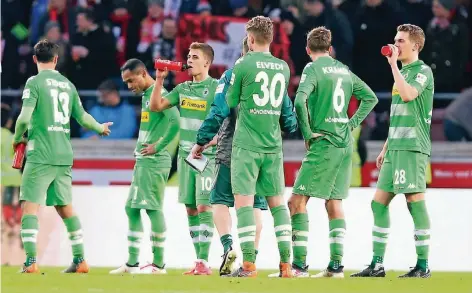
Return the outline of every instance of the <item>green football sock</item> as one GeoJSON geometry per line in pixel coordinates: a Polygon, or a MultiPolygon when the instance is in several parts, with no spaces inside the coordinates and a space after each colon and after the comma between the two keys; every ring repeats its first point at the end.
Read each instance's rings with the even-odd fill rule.
{"type": "Polygon", "coordinates": [[[213,214],[210,210],[205,212],[199,213],[198,217],[199,217],[200,228],[199,235],[199,250],[198,259],[208,261],[209,252],[213,235],[214,225],[213,218],[213,214]]]}
{"type": "Polygon", "coordinates": [[[233,242],[232,235],[230,234],[226,234],[222,236],[221,236],[220,240],[222,244],[224,249],[224,253],[226,253],[232,246],[233,242]]]}
{"type": "Polygon", "coordinates": [[[151,222],[151,237],[153,257],[153,263],[160,268],[164,268],[164,247],[166,236],[166,225],[164,215],[162,210],[146,210],[151,222]]]}
{"type": "Polygon", "coordinates": [[[84,259],[83,233],[80,222],[77,216],[74,216],[69,218],[63,219],[63,221],[67,229],[70,241],[71,241],[73,256],[73,262],[77,264],[83,261],[84,259]]]}
{"type": "Polygon", "coordinates": [[[244,206],[237,209],[237,217],[238,221],[237,225],[240,244],[243,255],[243,261],[255,263],[255,245],[256,225],[252,206],[244,206]]]}
{"type": "Polygon", "coordinates": [[[373,244],[373,257],[371,265],[373,267],[377,263],[383,263],[383,259],[385,254],[386,247],[388,239],[390,224],[389,207],[375,201],[371,201],[371,206],[374,218],[374,224],[372,232],[373,244]]]}
{"type": "Polygon", "coordinates": [[[280,258],[280,262],[285,263],[290,262],[291,252],[292,231],[292,227],[290,221],[289,213],[287,208],[284,204],[270,209],[274,220],[274,228],[278,245],[279,252],[280,258]]]}
{"type": "Polygon", "coordinates": [[[421,201],[408,203],[408,207],[413,219],[415,228],[415,242],[417,257],[417,266],[425,272],[428,268],[429,245],[430,237],[430,221],[425,202],[424,200],[421,201]]]}
{"type": "Polygon", "coordinates": [[[329,221],[329,225],[330,251],[330,259],[329,268],[334,269],[334,270],[338,269],[342,262],[343,254],[343,250],[344,236],[346,232],[346,225],[344,219],[334,219],[329,221]]]}
{"type": "Polygon", "coordinates": [[[21,229],[20,233],[26,255],[26,260],[25,265],[27,267],[36,262],[37,249],[36,244],[37,240],[37,236],[39,228],[38,219],[36,215],[23,215],[21,221],[21,229]]]}
{"type": "Polygon", "coordinates": [[[197,215],[194,216],[188,215],[188,220],[190,235],[191,236],[197,259],[199,256],[199,246],[200,248],[199,241],[199,233],[200,229],[199,216],[197,215]]]}
{"type": "Polygon", "coordinates": [[[305,268],[306,264],[307,250],[309,230],[309,218],[307,213],[299,213],[293,215],[291,219],[292,227],[293,241],[292,246],[293,244],[293,264],[301,268],[305,268]]]}
{"type": "Polygon", "coordinates": [[[128,253],[129,255],[127,264],[132,266],[139,263],[139,258],[140,246],[143,236],[143,227],[142,225],[140,209],[136,209],[127,207],[125,209],[128,219],[128,253]]]}

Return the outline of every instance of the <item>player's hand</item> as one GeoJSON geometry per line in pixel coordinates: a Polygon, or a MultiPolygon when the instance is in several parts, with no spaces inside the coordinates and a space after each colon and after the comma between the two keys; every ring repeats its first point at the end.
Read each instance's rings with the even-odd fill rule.
{"type": "Polygon", "coordinates": [[[218,135],[215,135],[213,139],[207,144],[204,147],[204,149],[206,149],[212,146],[213,146],[217,145],[218,139],[218,135]]]}
{"type": "Polygon", "coordinates": [[[387,45],[392,49],[392,54],[389,58],[389,56],[386,56],[386,57],[388,61],[391,66],[393,65],[397,65],[397,62],[399,54],[399,50],[397,46],[391,44],[387,45]]]}
{"type": "Polygon", "coordinates": [[[157,151],[155,149],[155,144],[152,144],[144,143],[142,144],[143,148],[142,148],[140,153],[145,156],[148,155],[152,155],[156,153],[157,151]]]}
{"type": "Polygon", "coordinates": [[[15,150],[17,146],[21,143],[27,143],[27,139],[23,137],[20,141],[16,141],[15,143],[15,140],[12,144],[13,148],[13,150],[15,150]]]}
{"type": "Polygon", "coordinates": [[[312,133],[312,135],[310,139],[305,141],[305,145],[307,151],[308,149],[309,151],[311,143],[312,139],[313,139],[324,136],[324,134],[316,133],[312,133]]]}
{"type": "Polygon", "coordinates": [[[383,163],[385,154],[385,150],[382,150],[378,157],[377,156],[376,163],[376,167],[380,170],[383,163]]]}
{"type": "Polygon", "coordinates": [[[168,73],[167,67],[165,70],[161,70],[157,69],[156,72],[156,79],[165,79],[167,77],[168,73]]]}
{"type": "Polygon", "coordinates": [[[191,152],[192,156],[194,159],[198,159],[202,158],[202,153],[205,148],[205,146],[201,146],[197,144],[195,144],[192,149],[191,152]]]}
{"type": "Polygon", "coordinates": [[[104,129],[102,133],[100,133],[100,135],[105,136],[109,136],[111,132],[110,128],[109,127],[113,125],[113,122],[107,122],[102,124],[102,125],[104,128],[104,129]]]}

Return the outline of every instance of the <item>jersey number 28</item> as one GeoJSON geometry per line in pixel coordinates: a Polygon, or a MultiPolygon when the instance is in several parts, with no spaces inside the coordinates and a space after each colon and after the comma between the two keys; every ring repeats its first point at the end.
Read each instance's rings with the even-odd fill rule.
{"type": "Polygon", "coordinates": [[[261,71],[256,75],[255,80],[256,82],[261,83],[261,87],[262,97],[258,94],[253,94],[253,99],[256,105],[262,107],[267,105],[270,99],[271,107],[277,108],[282,102],[284,96],[286,84],[284,75],[281,73],[276,73],[270,82],[269,86],[269,77],[267,73],[263,71],[261,71]],[[280,84],[280,90],[276,97],[276,92],[276,87],[279,82],[280,84]]]}
{"type": "Polygon", "coordinates": [[[60,92],[56,89],[51,89],[50,92],[53,101],[54,115],[54,122],[63,124],[67,124],[69,121],[69,99],[70,101],[69,94],[66,92],[60,92]]]}

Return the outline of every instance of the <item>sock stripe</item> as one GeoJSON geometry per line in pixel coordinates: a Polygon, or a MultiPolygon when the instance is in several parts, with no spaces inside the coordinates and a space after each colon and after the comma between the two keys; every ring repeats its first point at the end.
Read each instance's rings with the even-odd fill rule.
{"type": "Polygon", "coordinates": [[[240,237],[240,243],[250,242],[254,242],[255,240],[255,234],[254,236],[250,235],[251,236],[240,237]]]}
{"type": "Polygon", "coordinates": [[[330,243],[335,243],[342,244],[344,240],[344,237],[330,237],[330,243]]]}
{"type": "Polygon", "coordinates": [[[422,235],[427,236],[425,235],[430,235],[430,229],[415,229],[414,232],[415,235],[422,235]]]}
{"type": "Polygon", "coordinates": [[[132,241],[128,241],[128,246],[131,247],[140,248],[140,243],[138,242],[132,241]]]}
{"type": "Polygon", "coordinates": [[[373,227],[372,231],[374,232],[386,234],[389,234],[389,230],[391,229],[387,228],[384,228],[376,226],[373,226],[373,227]]]}
{"type": "Polygon", "coordinates": [[[198,237],[193,237],[192,240],[193,243],[199,243],[200,242],[198,237]]]}
{"type": "Polygon", "coordinates": [[[209,226],[210,225],[204,224],[200,224],[200,231],[205,231],[205,230],[209,232],[213,232],[214,228],[209,226]]]}
{"type": "Polygon", "coordinates": [[[25,242],[29,242],[36,243],[37,239],[36,241],[36,237],[22,237],[22,241],[25,242]]]}
{"type": "Polygon", "coordinates": [[[165,238],[166,236],[166,232],[159,233],[153,232],[151,232],[151,237],[161,238],[165,238]]]}
{"type": "Polygon", "coordinates": [[[256,225],[249,225],[251,226],[247,226],[236,229],[238,230],[238,234],[240,234],[250,232],[255,232],[256,230],[256,225]]]}
{"type": "Polygon", "coordinates": [[[428,239],[426,240],[421,240],[415,241],[415,246],[426,246],[430,244],[430,240],[428,239]]]}
{"type": "Polygon", "coordinates": [[[279,232],[287,230],[290,231],[292,230],[292,226],[290,225],[278,225],[280,226],[276,226],[274,227],[275,231],[275,232],[279,232]]]}
{"type": "Polygon", "coordinates": [[[34,235],[38,234],[38,230],[34,229],[21,229],[20,232],[22,234],[34,234],[34,235]]]}
{"type": "Polygon", "coordinates": [[[143,232],[132,231],[128,231],[128,235],[126,236],[131,237],[142,238],[144,234],[143,232]]]}
{"type": "Polygon", "coordinates": [[[81,238],[79,239],[71,240],[71,244],[74,245],[81,244],[83,243],[83,239],[81,238]]]}
{"type": "Polygon", "coordinates": [[[330,233],[335,232],[345,233],[346,231],[346,229],[344,228],[336,228],[334,229],[333,229],[329,231],[330,233]]]}
{"type": "Polygon", "coordinates": [[[162,241],[153,241],[152,244],[154,247],[164,247],[164,244],[165,246],[164,240],[162,241]]]}
{"type": "Polygon", "coordinates": [[[293,241],[293,243],[292,243],[294,247],[307,247],[308,245],[308,241],[293,241]]]}
{"type": "Polygon", "coordinates": [[[290,242],[292,241],[292,237],[290,236],[277,236],[276,239],[277,237],[277,242],[290,242]]]}
{"type": "Polygon", "coordinates": [[[372,237],[372,238],[374,242],[385,243],[387,243],[388,239],[387,238],[383,238],[375,236],[372,237]]]}
{"type": "Polygon", "coordinates": [[[292,234],[298,237],[307,237],[309,236],[309,232],[305,231],[303,231],[293,230],[292,234]]]}
{"type": "Polygon", "coordinates": [[[189,231],[196,232],[198,232],[200,230],[200,226],[190,226],[189,229],[189,231]]]}
{"type": "Polygon", "coordinates": [[[73,231],[68,233],[70,237],[77,236],[81,236],[83,233],[82,229],[78,229],[80,230],[73,231]]]}

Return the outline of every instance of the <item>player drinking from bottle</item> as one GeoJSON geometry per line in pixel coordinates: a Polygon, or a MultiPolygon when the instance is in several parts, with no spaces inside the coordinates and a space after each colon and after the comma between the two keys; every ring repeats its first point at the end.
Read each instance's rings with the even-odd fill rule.
{"type": "Polygon", "coordinates": [[[415,277],[428,279],[431,275],[428,265],[430,230],[430,222],[425,202],[425,195],[426,187],[425,174],[431,151],[430,127],[432,114],[434,87],[434,80],[431,68],[418,59],[419,52],[423,49],[425,38],[423,30],[415,25],[406,24],[398,26],[394,45],[389,45],[392,50],[392,55],[386,57],[391,67],[394,80],[388,139],[377,159],[377,166],[380,170],[376,191],[371,204],[374,218],[374,226],[372,231],[373,245],[373,258],[370,265],[362,271],[351,276],[356,277],[386,277],[383,263],[390,226],[389,213],[389,204],[396,194],[405,194],[407,205],[415,226],[414,235],[417,257],[417,262],[414,268],[400,277],[405,278],[415,277]],[[402,70],[398,68],[397,61],[402,62],[402,70]]]}
{"type": "Polygon", "coordinates": [[[248,21],[246,28],[250,52],[236,62],[231,76],[229,89],[226,98],[230,108],[239,107],[233,143],[231,169],[231,182],[237,211],[238,233],[243,256],[243,266],[230,275],[236,277],[257,277],[255,262],[255,237],[256,225],[253,208],[256,191],[259,196],[265,196],[274,219],[275,230],[280,256],[280,269],[282,277],[291,277],[292,273],[290,264],[291,246],[291,230],[289,214],[283,196],[285,186],[284,181],[281,131],[279,123],[282,105],[290,77],[290,71],[286,62],[272,56],[269,50],[273,37],[273,22],[267,17],[257,16],[248,21]]]}
{"type": "Polygon", "coordinates": [[[212,272],[207,262],[213,233],[213,215],[209,200],[210,192],[212,188],[214,175],[216,146],[210,147],[203,152],[209,159],[209,163],[201,174],[197,172],[186,163],[185,159],[190,153],[196,138],[197,132],[209,112],[214,96],[218,81],[208,75],[209,70],[214,58],[214,52],[210,45],[202,43],[191,43],[187,61],[191,67],[187,72],[192,76],[192,80],[179,84],[169,93],[165,95],[161,93],[163,82],[168,73],[167,69],[163,71],[156,70],[156,79],[150,102],[150,111],[162,111],[180,104],[180,138],[178,164],[179,176],[179,202],[186,205],[190,233],[197,257],[194,268],[183,274],[192,275],[210,275],[212,272]]]}
{"type": "MultiPolygon", "coordinates": [[[[154,87],[155,80],[149,75],[143,62],[137,59],[130,59],[121,68],[123,82],[127,84],[129,89],[135,93],[142,95],[142,104],[140,130],[134,155],[137,161],[134,168],[133,177],[125,210],[128,217],[129,228],[128,233],[128,262],[117,269],[110,272],[111,274],[134,273],[166,274],[164,259],[164,247],[166,228],[163,210],[164,193],[172,163],[167,147],[179,132],[179,114],[176,108],[169,109],[162,112],[150,112],[149,107],[151,93],[154,87]],[[139,257],[140,245],[143,235],[143,227],[141,217],[141,209],[145,209],[151,221],[151,239],[154,258],[152,264],[139,268],[139,257]]],[[[166,89],[161,89],[163,94],[167,93],[166,89]]]]}
{"type": "MultiPolygon", "coordinates": [[[[231,186],[231,175],[230,171],[232,144],[236,121],[237,114],[235,109],[230,110],[226,101],[226,94],[229,87],[233,70],[229,69],[223,73],[216,91],[215,99],[211,107],[210,113],[198,131],[196,144],[192,150],[192,154],[196,159],[217,133],[218,135],[218,144],[216,156],[217,172],[215,184],[210,196],[210,200],[214,213],[215,225],[219,233],[221,241],[224,251],[222,263],[220,267],[220,275],[227,275],[231,273],[232,264],[236,258],[236,254],[232,246],[233,242],[231,232],[231,217],[229,211],[229,207],[234,207],[234,198],[231,186]]],[[[284,132],[293,133],[297,128],[297,124],[295,116],[293,112],[293,105],[287,94],[284,98],[281,111],[281,118],[284,132]]],[[[258,247],[262,225],[262,215],[261,210],[267,210],[267,202],[263,196],[256,195],[254,199],[254,214],[256,226],[255,247],[255,254],[258,255],[258,247]]],[[[243,41],[243,57],[249,50],[246,36],[243,41]]]]}
{"type": "Polygon", "coordinates": [[[22,179],[20,198],[22,202],[23,215],[21,221],[21,236],[26,254],[26,259],[21,273],[40,273],[36,260],[37,251],[36,244],[39,227],[37,215],[40,205],[54,206],[65,224],[72,245],[73,261],[69,268],[63,271],[67,273],[86,273],[90,270],[84,258],[83,233],[80,222],[72,207],[72,180],[71,167],[73,163],[73,153],[70,138],[70,116],[74,117],[81,126],[106,136],[110,134],[111,122],[100,124],[90,115],[84,111],[76,88],[68,79],[55,70],[58,59],[58,46],[46,40],[42,40],[35,45],[33,51],[33,60],[38,69],[38,74],[29,78],[26,83],[22,98],[23,102],[21,112],[16,123],[13,147],[24,141],[23,135],[28,130],[27,159],[22,179]]]}
{"type": "Polygon", "coordinates": [[[328,268],[312,277],[344,277],[342,262],[344,236],[346,227],[342,204],[342,200],[348,197],[348,190],[351,180],[353,144],[352,130],[359,126],[378,101],[372,90],[342,63],[330,57],[331,43],[332,38],[331,31],[322,26],[314,29],[308,34],[306,51],[312,61],[305,66],[297,92],[295,102],[295,107],[300,128],[306,144],[307,151],[300,170],[295,182],[292,195],[289,201],[289,206],[292,219],[293,247],[294,260],[292,265],[294,276],[299,277],[308,277],[306,261],[309,229],[309,221],[306,206],[311,197],[324,199],[329,220],[330,260],[328,268]],[[347,115],[348,105],[348,99],[353,95],[361,101],[359,108],[350,120],[347,115]]]}

